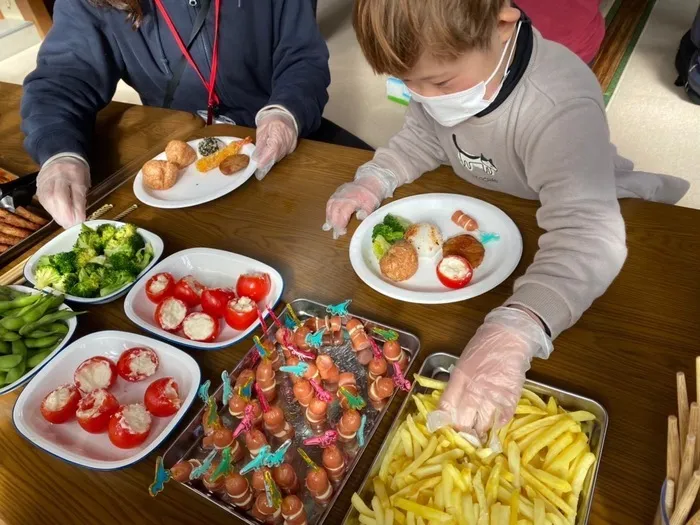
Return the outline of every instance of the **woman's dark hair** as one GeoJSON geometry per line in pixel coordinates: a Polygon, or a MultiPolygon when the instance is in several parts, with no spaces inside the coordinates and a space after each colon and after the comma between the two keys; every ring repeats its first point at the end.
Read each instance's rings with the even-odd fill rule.
{"type": "Polygon", "coordinates": [[[98,7],[111,8],[125,12],[127,16],[127,20],[131,22],[134,29],[138,29],[142,23],[143,17],[143,13],[140,0],[90,0],[92,4],[98,7]]]}

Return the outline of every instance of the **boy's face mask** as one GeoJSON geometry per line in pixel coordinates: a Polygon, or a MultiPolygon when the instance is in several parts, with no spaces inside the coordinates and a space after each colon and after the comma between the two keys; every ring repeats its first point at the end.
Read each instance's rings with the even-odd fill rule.
{"type": "MultiPolygon", "coordinates": [[[[506,43],[496,68],[487,79],[466,90],[446,95],[427,97],[420,95],[409,89],[412,99],[422,104],[426,111],[440,124],[447,127],[452,127],[463,122],[487,108],[498,95],[507,75],[507,70],[490,100],[485,99],[487,86],[500,69],[511,41],[516,42],[520,27],[519,22],[515,34],[506,43]]],[[[509,65],[513,56],[517,43],[511,49],[507,62],[509,65]]]]}

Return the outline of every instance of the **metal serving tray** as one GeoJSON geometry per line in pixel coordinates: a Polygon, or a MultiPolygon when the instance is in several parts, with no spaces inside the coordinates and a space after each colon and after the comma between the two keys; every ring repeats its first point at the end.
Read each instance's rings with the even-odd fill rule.
{"type": "MultiPolygon", "coordinates": [[[[587,525],[597,476],[608,424],[608,414],[604,407],[594,400],[530,380],[526,380],[525,387],[539,395],[553,396],[562,407],[568,410],[585,410],[595,415],[596,419],[593,423],[590,439],[590,446],[597,459],[593,467],[589,471],[581,493],[577,515],[576,525],[587,525]]],[[[425,393],[426,389],[414,383],[411,391],[404,401],[394,422],[384,441],[378,454],[374,461],[370,470],[363,480],[357,492],[366,502],[368,494],[372,489],[371,479],[378,474],[382,459],[388,448],[400,424],[411,409],[411,395],[417,393],[425,393]]],[[[419,371],[420,375],[442,380],[447,380],[449,376],[449,368],[456,363],[457,357],[444,353],[436,353],[426,358],[419,371]]],[[[359,514],[352,506],[346,514],[342,524],[349,525],[359,525],[359,514]]]]}
{"type": "MultiPolygon", "coordinates": [[[[298,475],[302,488],[298,495],[304,502],[308,525],[320,525],[326,518],[380,423],[396,393],[396,391],[381,411],[374,410],[369,403],[362,413],[368,415],[365,430],[365,447],[359,447],[356,441],[349,444],[336,443],[345,452],[347,468],[344,478],[333,486],[333,497],[326,507],[315,504],[305,488],[304,480],[308,467],[295,452],[291,463],[298,475]]],[[[305,418],[303,410],[294,399],[291,382],[284,373],[277,373],[278,398],[288,420],[295,430],[296,434],[290,452],[301,446],[317,464],[321,465],[321,450],[317,447],[304,447],[303,440],[318,434],[313,432],[305,418]]],[[[165,468],[170,468],[177,462],[192,458],[203,459],[210,451],[200,447],[203,431],[201,423],[204,410],[204,405],[183,432],[179,435],[166,452],[163,459],[165,468]]],[[[358,363],[348,341],[341,347],[322,347],[318,352],[331,354],[341,371],[349,371],[355,374],[360,393],[367,401],[367,377],[366,368],[358,363]]],[[[372,327],[393,330],[399,334],[398,343],[410,355],[406,376],[420,350],[420,341],[415,335],[350,313],[350,316],[361,320],[366,325],[368,336],[372,327]]],[[[253,525],[260,523],[242,510],[235,507],[223,497],[215,495],[206,490],[200,481],[185,484],[190,489],[246,523],[253,525]]],[[[302,323],[308,317],[322,317],[326,315],[326,305],[305,299],[297,299],[290,303],[302,323]]],[[[250,368],[257,350],[253,347],[239,363],[231,373],[233,382],[243,368],[250,368]]],[[[334,428],[341,415],[339,403],[335,400],[328,409],[329,428],[334,428]]],[[[219,412],[225,424],[233,428],[235,424],[227,409],[221,408],[219,412]]],[[[222,385],[211,395],[221,404],[223,390],[222,385]]],[[[274,336],[276,327],[273,323],[265,334],[274,336]]],[[[249,456],[236,465],[237,470],[250,460],[249,456]]],[[[273,449],[281,443],[268,437],[273,449]]],[[[375,340],[381,343],[382,339],[375,336],[375,340]]],[[[287,315],[285,310],[281,320],[287,315]]]]}

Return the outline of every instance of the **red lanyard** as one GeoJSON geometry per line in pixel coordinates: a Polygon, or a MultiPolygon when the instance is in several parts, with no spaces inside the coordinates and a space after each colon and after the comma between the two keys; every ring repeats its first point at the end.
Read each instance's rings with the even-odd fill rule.
{"type": "Polygon", "coordinates": [[[215,107],[219,105],[219,99],[215,91],[215,86],[218,67],[218,34],[219,28],[220,0],[215,0],[215,26],[214,39],[211,63],[211,69],[209,81],[205,79],[192,57],[189,51],[184,43],[163,4],[163,0],[155,0],[158,9],[164,19],[179,48],[183,55],[197,74],[208,92],[207,125],[211,125],[212,123],[215,107]]]}

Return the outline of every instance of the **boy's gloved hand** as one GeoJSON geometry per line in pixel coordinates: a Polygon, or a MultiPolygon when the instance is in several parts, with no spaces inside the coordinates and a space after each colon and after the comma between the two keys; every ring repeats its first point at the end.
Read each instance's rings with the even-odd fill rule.
{"type": "Polygon", "coordinates": [[[379,207],[380,203],[385,199],[391,197],[398,184],[396,176],[389,171],[369,162],[359,168],[353,182],[343,184],[336,190],[327,203],[326,210],[326,221],[323,226],[324,231],[333,230],[334,240],[346,233],[346,227],[353,213],[356,213],[358,220],[362,220],[379,207]]]}
{"type": "Polygon", "coordinates": [[[484,323],[477,331],[463,352],[452,373],[438,409],[428,415],[428,428],[432,431],[446,425],[453,425],[458,429],[472,433],[482,439],[492,426],[503,426],[512,418],[521,394],[526,372],[533,357],[548,358],[553,348],[551,340],[539,322],[523,310],[510,307],[499,307],[486,316],[484,323]]]}
{"type": "Polygon", "coordinates": [[[261,116],[257,123],[256,142],[256,149],[251,159],[257,163],[255,175],[258,180],[262,180],[276,163],[295,150],[297,143],[297,132],[294,118],[287,112],[283,110],[266,110],[261,116]]]}
{"type": "Polygon", "coordinates": [[[51,215],[58,224],[66,229],[76,224],[82,223],[86,217],[86,197],[90,184],[90,175],[88,165],[82,160],[74,157],[64,156],[49,161],[43,165],[37,178],[37,196],[42,205],[51,215]]]}

